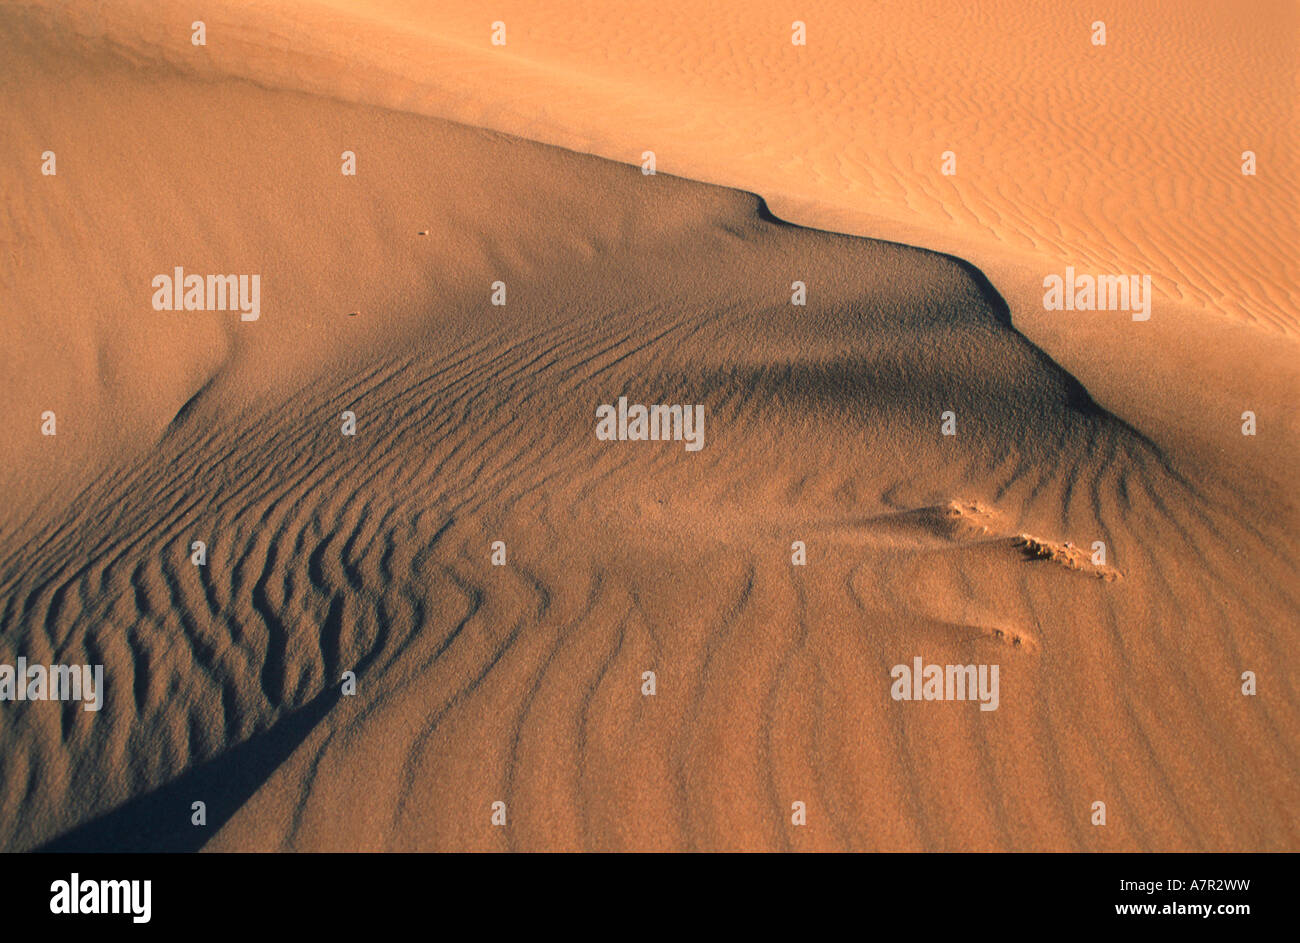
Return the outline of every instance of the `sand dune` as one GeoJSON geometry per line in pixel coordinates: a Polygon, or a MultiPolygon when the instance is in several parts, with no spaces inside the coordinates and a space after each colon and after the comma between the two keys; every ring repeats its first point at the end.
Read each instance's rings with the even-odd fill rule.
{"type": "Polygon", "coordinates": [[[1002,1],[964,12],[942,3],[815,4],[795,14],[775,3],[653,3],[445,4],[295,0],[268,6],[128,0],[113,4],[21,4],[27,15],[89,43],[109,43],[138,62],[162,61],[200,78],[244,77],[260,84],[460,121],[637,164],[652,149],[661,171],[761,193],[778,216],[803,225],[919,245],[956,255],[978,266],[1009,302],[1017,328],[1084,383],[1098,401],[1156,436],[1168,451],[1286,499],[1300,426],[1292,410],[1300,345],[1295,328],[1300,228],[1297,213],[1297,8],[1285,0],[1215,0],[1195,6],[1121,2],[1101,8],[1064,0],[1035,8],[1002,1]],[[1151,275],[1155,297],[1153,320],[1140,326],[1115,315],[1070,316],[1042,310],[1042,279],[1068,265],[1087,271],[1151,275]],[[1242,446],[1234,420],[1245,408],[1266,417],[1276,433],[1242,446]],[[200,16],[217,41],[195,48],[187,27],[200,16]],[[795,15],[808,27],[807,47],[789,42],[795,15]],[[493,22],[507,24],[507,45],[491,45],[493,22]],[[1242,175],[1242,154],[1255,153],[1258,173],[1242,175]],[[1097,21],[1107,24],[1106,46],[1092,45],[1097,21]],[[956,159],[955,176],[941,173],[946,152],[956,159]]]}
{"type": "MultiPolygon", "coordinates": [[[[619,28],[638,60],[574,27],[621,85],[566,61],[541,27],[519,30],[523,59],[503,88],[469,70],[486,54],[467,39],[479,15],[450,16],[418,35],[395,4],[344,47],[323,42],[356,14],[303,4],[293,33],[255,36],[253,14],[211,5],[209,28],[242,22],[237,51],[211,42],[200,65],[181,60],[190,12],[147,18],[129,3],[103,11],[0,10],[0,44],[9,65],[0,108],[21,118],[0,143],[6,177],[5,398],[20,417],[58,412],[57,438],[26,421],[5,450],[4,488],[15,497],[0,527],[0,658],[103,663],[109,679],[104,708],[7,703],[0,714],[0,847],[260,849],[1295,850],[1300,695],[1290,665],[1297,642],[1296,510],[1279,467],[1247,489],[1230,468],[1255,464],[1172,446],[1139,413],[1111,410],[1013,325],[1013,308],[979,267],[940,251],[789,225],[758,196],[547,145],[550,135],[634,161],[633,120],[672,143],[660,170],[683,171],[724,149],[662,102],[692,77],[716,124],[753,149],[716,173],[777,197],[790,146],[835,190],[836,127],[885,142],[848,174],[876,195],[840,208],[926,227],[949,214],[961,238],[1048,258],[1151,272],[1206,319],[1225,314],[1269,331],[1277,358],[1289,350],[1293,172],[1229,195],[1224,171],[1199,171],[1154,200],[1162,225],[1131,229],[1126,206],[1097,229],[1054,204],[1068,187],[1085,210],[1149,133],[1153,152],[1198,116],[1153,114],[1067,174],[1004,162],[998,184],[921,198],[916,175],[874,173],[935,129],[899,125],[919,107],[971,108],[948,123],[1000,141],[1026,132],[980,122],[980,97],[875,98],[843,123],[833,108],[787,139],[798,102],[866,94],[786,63],[780,88],[729,68],[752,61],[753,16],[708,39],[634,11],[619,28]],[[263,274],[262,316],[151,310],[149,279],[173,268],[263,274]],[[920,655],[936,663],[1001,665],[1001,706],[891,701],[890,668],[920,655]],[[706,443],[598,441],[595,409],[618,400],[704,405],[706,443]],[[463,50],[451,63],[388,46],[388,73],[368,77],[365,37],[400,33],[463,50]],[[702,64],[698,73],[662,72],[669,51],[702,64]],[[43,179],[33,155],[55,148],[60,173],[43,179]],[[613,117],[641,94],[661,110],[613,117]],[[190,802],[209,803],[209,826],[191,827],[190,802]],[[1201,186],[1240,212],[1188,199],[1201,186]],[[339,174],[341,151],[359,154],[356,178],[339,174]],[[1259,696],[1240,695],[1244,670],[1260,675],[1259,696]],[[808,803],[808,826],[790,826],[794,800],[808,803]],[[789,304],[794,279],[809,286],[807,306],[789,304]],[[206,541],[209,563],[191,565],[191,541],[206,541]],[[508,804],[508,827],[488,822],[496,800],[508,804]],[[1110,810],[1104,829],[1088,821],[1095,800],[1110,810]],[[342,672],[356,672],[357,694],[339,696],[342,672]],[[357,436],[340,435],[343,411],[356,413],[357,436]],[[941,434],[943,411],[954,410],[958,435],[941,434]],[[491,304],[492,282],[507,284],[506,306],[491,304]],[[1185,237],[1226,228],[1213,245],[1185,237]]],[[[1059,72],[981,71],[993,101],[1034,77],[1036,116],[1078,64],[1053,45],[1059,72]]],[[[929,47],[965,83],[976,63],[942,30],[929,47]]],[[[1151,57],[1124,81],[1193,82],[1151,57]]],[[[1222,42],[1269,44],[1278,34],[1237,26],[1222,42]]],[[[1148,390],[1168,424],[1180,393],[1148,390]]],[[[1190,36],[1225,25],[1204,11],[1190,36]]],[[[906,90],[902,64],[880,80],[906,90]]],[[[1270,117],[1274,98],[1244,99],[1270,117]]]]}
{"type": "Polygon", "coordinates": [[[942,3],[815,4],[796,14],[772,0],[710,4],[638,0],[612,9],[582,2],[432,5],[422,0],[300,0],[254,9],[232,4],[134,0],[104,9],[85,3],[60,11],[61,23],[182,67],[458,120],[639,164],[647,147],[667,172],[761,191],[782,215],[839,230],[898,236],[961,254],[987,269],[1017,260],[1041,276],[1042,265],[1152,274],[1163,300],[1294,334],[1298,252],[1295,70],[1300,10],[1285,0],[1216,0],[1188,9],[1181,5],[1121,2],[1097,10],[1063,0],[1028,9],[1006,0],[957,11],[942,3]],[[222,39],[196,51],[187,27],[198,16],[222,39]],[[1242,150],[1255,151],[1264,168],[1253,178],[1240,173],[1242,150]],[[941,155],[951,149],[959,161],[955,176],[940,174],[941,155]],[[794,16],[807,25],[807,46],[790,43],[794,16]],[[491,44],[493,22],[507,26],[505,46],[491,44]],[[1096,22],[1106,23],[1105,46],[1093,45],[1096,22]]]}

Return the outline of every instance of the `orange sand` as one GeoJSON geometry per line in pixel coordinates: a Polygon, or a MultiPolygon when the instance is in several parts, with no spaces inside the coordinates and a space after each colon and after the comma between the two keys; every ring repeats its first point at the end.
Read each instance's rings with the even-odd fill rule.
{"type": "Polygon", "coordinates": [[[0,848],[114,846],[114,822],[148,823],[176,847],[255,849],[1297,850],[1298,751],[1296,505],[1296,16],[1291,3],[1046,5],[1040,13],[998,2],[959,18],[946,5],[811,3],[808,47],[793,47],[782,4],[532,4],[144,4],[10,4],[0,10],[3,398],[13,425],[0,465],[0,658],[105,664],[105,709],[0,702],[0,848]],[[1041,279],[1066,268],[1153,275],[1153,317],[1041,310],[1041,279]],[[920,655],[928,662],[1001,666],[1000,708],[891,700],[890,668],[920,655]],[[708,444],[598,442],[593,410],[624,395],[640,403],[703,403],[708,444]],[[262,275],[261,314],[154,311],[150,279],[173,270],[262,275]],[[191,801],[210,803],[204,830],[188,823],[191,801]],[[1107,47],[1087,42],[1092,19],[1107,21],[1107,47]],[[1240,435],[1242,410],[1258,412],[1259,435],[1240,435]],[[1259,153],[1258,177],[1238,172],[1246,148],[1259,153]],[[940,435],[942,411],[957,411],[958,436],[940,435]],[[191,541],[207,542],[208,565],[190,565],[191,541]],[[943,150],[956,152],[957,177],[938,174],[943,150]],[[40,435],[42,411],[57,412],[58,436],[40,435]],[[506,47],[487,41],[495,19],[508,23],[506,47]],[[343,672],[357,672],[356,696],[338,696],[343,672]],[[357,414],[357,436],[339,435],[343,410],[357,414]],[[206,20],[207,46],[190,45],[194,19],[206,20]],[[790,305],[792,281],[807,283],[807,306],[790,305]],[[791,802],[807,803],[808,825],[791,825],[791,802]],[[44,150],[57,152],[57,176],[40,175],[44,150]],[[507,566],[490,565],[494,540],[507,542],[507,566]],[[492,802],[507,803],[507,827],[490,824],[492,802]],[[791,566],[791,542],[807,544],[807,566],[791,566]],[[357,154],[357,176],[339,173],[343,150],[357,154]]]}

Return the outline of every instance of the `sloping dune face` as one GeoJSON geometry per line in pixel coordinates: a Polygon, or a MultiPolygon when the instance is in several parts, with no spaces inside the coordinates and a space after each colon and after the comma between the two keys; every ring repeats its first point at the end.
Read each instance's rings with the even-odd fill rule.
{"type": "Polygon", "coordinates": [[[0,847],[250,850],[831,849],[1296,849],[1298,694],[1290,668],[1299,591],[1293,506],[1263,503],[1169,457],[1018,334],[995,287],[956,257],[779,223],[758,198],[448,122],[184,71],[127,47],[61,31],[42,15],[0,13],[0,44],[11,74],[0,95],[18,128],[0,140],[16,243],[5,246],[5,395],[22,415],[57,412],[57,436],[31,428],[7,448],[5,486],[15,497],[0,544],[0,662],[104,664],[103,709],[45,702],[3,703],[0,725],[0,847]],[[154,310],[151,279],[174,270],[262,274],[261,313],[154,310]],[[998,704],[894,699],[892,669],[925,664],[999,666],[998,704]],[[703,407],[696,441],[604,441],[597,414],[620,401],[703,407]],[[42,150],[58,152],[57,176],[39,175],[42,150]],[[357,154],[357,176],[340,174],[341,152],[357,154]],[[1259,677],[1259,694],[1242,696],[1245,671],[1259,677]]]}
{"type": "Polygon", "coordinates": [[[125,0],[111,5],[73,4],[67,19],[78,28],[182,65],[470,123],[635,163],[653,149],[661,171],[762,192],[781,215],[824,228],[876,234],[952,251],[1028,290],[1065,264],[1096,271],[1150,273],[1160,303],[1297,335],[1295,285],[1300,278],[1300,148],[1296,139],[1299,7],[1290,0],[1207,0],[1189,3],[988,0],[956,7],[945,0],[807,1],[794,8],[779,0],[626,0],[616,6],[580,0],[439,3],[423,0],[294,0],[257,6],[184,0],[125,0]],[[201,16],[221,40],[197,52],[189,43],[188,25],[201,16]],[[508,28],[504,46],[489,42],[494,22],[508,28]],[[796,21],[804,25],[803,46],[792,42],[796,21]],[[1242,175],[1247,151],[1258,173],[1242,175]],[[956,173],[942,172],[949,152],[956,173]]]}

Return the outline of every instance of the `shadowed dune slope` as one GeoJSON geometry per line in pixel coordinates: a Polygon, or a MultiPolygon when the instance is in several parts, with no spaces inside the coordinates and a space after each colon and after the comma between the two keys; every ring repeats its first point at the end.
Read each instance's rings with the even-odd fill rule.
{"type": "Polygon", "coordinates": [[[205,847],[211,849],[1297,849],[1297,752],[1295,507],[1262,504],[1166,457],[1018,334],[997,291],[962,261],[919,249],[783,225],[754,197],[453,124],[228,81],[197,81],[83,40],[62,44],[25,19],[0,17],[0,45],[14,73],[0,106],[23,119],[0,143],[17,243],[6,245],[4,395],[24,415],[57,408],[60,434],[43,439],[34,422],[5,450],[11,509],[0,542],[0,660],[104,663],[108,688],[101,713],[47,702],[0,707],[0,847],[205,847]],[[152,311],[150,278],[179,264],[196,273],[262,273],[261,315],[152,311]],[[890,700],[890,667],[920,655],[929,663],[1000,665],[1000,706],[890,700]],[[597,441],[595,408],[625,395],[634,403],[703,403],[705,444],[597,441]],[[59,175],[42,179],[30,155],[58,139],[59,175]],[[188,823],[193,800],[214,810],[200,840],[188,823]],[[1242,671],[1258,672],[1260,695],[1240,696],[1242,671]],[[361,155],[355,179],[338,173],[346,149],[361,155]],[[794,800],[808,803],[808,827],[789,826],[794,800]],[[508,828],[488,825],[496,800],[509,807],[508,828]],[[1093,801],[1108,804],[1106,828],[1088,824],[1093,801]],[[190,565],[191,541],[207,542],[207,566],[190,565]],[[789,304],[795,277],[808,284],[807,306],[789,304]],[[356,696],[336,696],[347,670],[358,673],[356,696]],[[494,540],[508,545],[507,566],[489,564],[494,540]],[[807,566],[791,566],[791,542],[807,544],[807,566]],[[356,413],[357,435],[339,434],[344,410],[356,413]],[[957,436],[940,434],[943,411],[956,413],[957,436]],[[657,672],[656,696],[641,695],[644,671],[657,672]],[[1108,546],[1104,568],[1089,558],[1095,540],[1108,546]],[[499,279],[509,303],[489,302],[499,279]]]}

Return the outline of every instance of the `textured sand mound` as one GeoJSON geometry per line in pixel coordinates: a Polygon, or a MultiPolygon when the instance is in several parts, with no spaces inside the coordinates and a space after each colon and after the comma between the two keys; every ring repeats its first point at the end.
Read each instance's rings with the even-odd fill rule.
{"type": "Polygon", "coordinates": [[[6,704],[0,714],[0,845],[6,848],[419,849],[573,848],[1124,849],[1295,849],[1297,693],[1284,667],[1297,642],[1294,510],[1260,503],[1170,459],[1018,334],[997,291],[965,262],[932,252],[783,225],[756,198],[466,127],[232,81],[204,82],[82,40],[62,45],[34,20],[0,17],[0,40],[17,78],[2,104],[28,131],[0,142],[6,165],[27,166],[38,139],[58,138],[59,177],[26,172],[5,185],[21,247],[5,299],[29,317],[6,325],[8,398],[31,415],[53,402],[61,431],[8,444],[7,477],[16,501],[0,544],[0,658],[104,663],[108,689],[101,713],[48,703],[6,704]],[[199,272],[261,272],[262,317],[251,325],[226,312],[154,312],[149,279],[177,265],[199,272]],[[919,655],[936,664],[1000,663],[1001,707],[891,701],[889,668],[919,655]],[[595,410],[618,400],[704,405],[706,444],[598,441],[595,410]],[[1080,579],[1064,545],[1103,541],[1123,580],[1080,579]],[[1027,558],[1015,535],[1032,538],[1060,567],[1027,558]],[[356,179],[338,173],[345,148],[366,162],[356,179]],[[1239,695],[1242,670],[1261,675],[1261,696],[1239,695]],[[1096,799],[1111,809],[1106,829],[1087,824],[1096,799]],[[208,802],[208,828],[190,826],[192,801],[208,802]],[[808,827],[789,826],[792,801],[808,803],[808,827]],[[508,804],[508,827],[489,825],[494,801],[508,804]],[[794,279],[808,285],[808,305],[789,304],[794,279]],[[191,565],[192,540],[206,541],[207,566],[191,565]],[[339,696],[344,671],[357,673],[357,695],[339,696]],[[357,436],[340,435],[343,411],[356,413],[357,436]],[[508,285],[507,306],[490,303],[496,280],[508,285]],[[495,540],[507,543],[506,566],[490,563],[495,540]]]}

